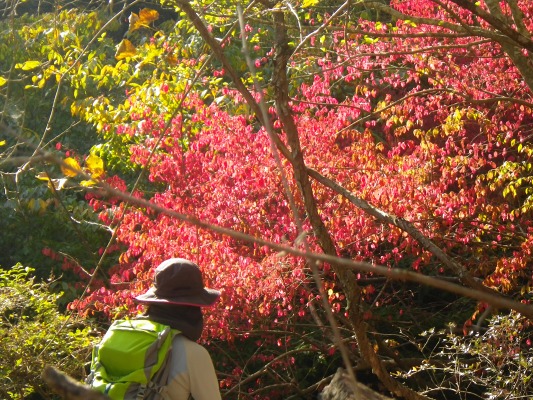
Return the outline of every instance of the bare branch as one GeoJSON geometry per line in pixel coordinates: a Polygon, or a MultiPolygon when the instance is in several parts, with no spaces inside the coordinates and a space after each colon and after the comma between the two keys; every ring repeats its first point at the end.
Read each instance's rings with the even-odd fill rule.
{"type": "MultiPolygon", "coordinates": [[[[206,222],[193,216],[176,212],[147,200],[132,196],[110,186],[103,182],[99,182],[99,188],[87,188],[87,190],[122,200],[140,208],[149,209],[204,229],[242,241],[268,247],[277,252],[333,265],[342,269],[346,269],[385,276],[393,280],[410,281],[490,304],[497,308],[514,310],[533,321],[533,306],[516,301],[500,295],[465,287],[443,280],[411,271],[388,267],[362,262],[358,262],[348,259],[330,255],[308,252],[287,245],[271,242],[267,240],[206,222]]],[[[47,161],[60,165],[67,169],[72,168],[49,153],[42,153],[43,158],[47,161]]],[[[77,172],[89,180],[89,176],[77,170],[77,172]]]]}
{"type": "Polygon", "coordinates": [[[486,21],[491,26],[503,34],[507,38],[513,41],[518,46],[533,52],[533,41],[528,36],[524,35],[510,27],[506,22],[499,6],[498,1],[492,0],[486,0],[487,5],[489,8],[490,12],[488,12],[470,0],[449,0],[454,3],[486,21]]]}
{"type": "MultiPolygon", "coordinates": [[[[268,122],[264,120],[261,108],[234,69],[225,54],[220,44],[211,34],[206,26],[187,0],[176,0],[177,4],[187,15],[204,40],[212,50],[217,58],[223,65],[229,76],[233,82],[236,88],[241,94],[251,108],[254,114],[263,126],[267,126],[268,122]]],[[[272,138],[276,141],[276,145],[286,158],[290,157],[287,149],[278,137],[272,138]]]]}
{"type": "MultiPolygon", "coordinates": [[[[438,27],[462,35],[464,34],[472,36],[487,37],[496,40],[499,34],[477,27],[467,27],[470,29],[467,29],[459,23],[453,23],[437,19],[421,17],[405,14],[394,9],[393,8],[375,0],[368,0],[363,3],[376,9],[386,13],[395,18],[402,20],[408,20],[419,25],[428,25],[438,27]]],[[[432,34],[428,34],[429,37],[432,34]]]]}
{"type": "Polygon", "coordinates": [[[325,177],[314,170],[308,168],[308,173],[319,182],[340,194],[366,213],[375,217],[381,221],[396,226],[409,234],[423,246],[427,250],[437,257],[441,262],[455,273],[463,284],[481,291],[492,291],[473,278],[465,268],[447,255],[437,246],[413,225],[409,222],[401,218],[386,213],[372,206],[364,200],[357,197],[333,181],[325,177]]]}
{"type": "Polygon", "coordinates": [[[518,5],[516,1],[512,0],[508,0],[507,3],[509,5],[513,18],[515,24],[519,33],[523,36],[531,40],[531,35],[524,22],[524,14],[518,5]]]}
{"type": "Polygon", "coordinates": [[[294,53],[298,52],[299,50],[310,38],[319,34],[338,16],[351,4],[351,0],[347,0],[328,18],[315,30],[307,35],[298,45],[294,51],[294,53]]]}

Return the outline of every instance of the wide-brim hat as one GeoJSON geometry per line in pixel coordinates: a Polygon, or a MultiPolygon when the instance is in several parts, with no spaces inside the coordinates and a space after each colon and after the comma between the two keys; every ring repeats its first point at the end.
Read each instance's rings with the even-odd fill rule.
{"type": "Polygon", "coordinates": [[[187,305],[204,307],[213,305],[219,298],[221,294],[220,291],[204,287],[201,271],[196,264],[188,260],[180,258],[171,258],[161,263],[155,270],[154,284],[149,290],[134,298],[141,303],[160,303],[180,305],[187,305]]]}

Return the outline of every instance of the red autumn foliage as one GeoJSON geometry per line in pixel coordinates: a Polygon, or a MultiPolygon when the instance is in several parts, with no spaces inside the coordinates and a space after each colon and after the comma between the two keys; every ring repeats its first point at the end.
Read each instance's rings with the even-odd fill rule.
{"type": "MultiPolygon", "coordinates": [[[[338,32],[328,37],[333,52],[311,58],[300,68],[315,72],[313,79],[303,80],[292,95],[292,105],[307,164],[380,209],[410,221],[449,254],[457,255],[466,269],[492,287],[507,293],[518,290],[531,278],[531,251],[532,229],[530,219],[531,152],[528,147],[532,123],[531,93],[518,70],[496,42],[470,35],[459,35],[447,28],[416,24],[400,20],[390,25],[361,20],[358,33],[338,32]]],[[[163,133],[166,118],[132,99],[132,108],[142,109],[115,132],[143,137],[143,141],[131,147],[131,162],[149,167],[149,180],[155,192],[143,194],[156,204],[225,227],[276,242],[292,243],[298,234],[266,131],[237,109],[243,97],[229,89],[222,91],[233,107],[205,103],[192,93],[183,104],[183,116],[175,118],[169,130],[163,133]],[[161,135],[166,137],[151,155],[161,135]]],[[[96,310],[111,313],[125,304],[133,310],[132,296],[147,289],[155,266],[170,255],[190,258],[202,267],[208,285],[223,290],[222,301],[207,318],[207,337],[231,339],[236,331],[275,327],[283,321],[309,317],[309,303],[317,297],[304,261],[275,254],[267,249],[205,231],[166,216],[121,205],[103,207],[103,222],[120,221],[117,239],[126,249],[110,272],[110,288],[94,291],[78,305],[84,311],[96,310]]],[[[317,184],[314,188],[323,219],[342,256],[433,274],[447,274],[417,242],[398,229],[374,220],[339,196],[317,184]]],[[[473,23],[472,13],[451,5],[455,15],[427,1],[392,1],[398,11],[443,21],[473,23]]],[[[340,312],[344,299],[338,296],[333,276],[326,272],[326,290],[330,290],[333,309],[340,312]]],[[[533,12],[530,3],[520,3],[526,16],[533,12]]],[[[294,195],[299,202],[297,187],[291,183],[294,195]]],[[[94,198],[95,207],[105,206],[94,198]]],[[[287,164],[284,172],[292,176],[287,164]]]]}

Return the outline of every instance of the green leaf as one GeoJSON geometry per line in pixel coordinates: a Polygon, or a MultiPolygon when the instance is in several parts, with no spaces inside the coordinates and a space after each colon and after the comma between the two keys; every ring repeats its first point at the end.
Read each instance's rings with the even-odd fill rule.
{"type": "Polygon", "coordinates": [[[17,63],[15,66],[15,68],[24,70],[25,71],[32,70],[39,67],[41,65],[41,61],[31,60],[23,63],[17,63]]]}

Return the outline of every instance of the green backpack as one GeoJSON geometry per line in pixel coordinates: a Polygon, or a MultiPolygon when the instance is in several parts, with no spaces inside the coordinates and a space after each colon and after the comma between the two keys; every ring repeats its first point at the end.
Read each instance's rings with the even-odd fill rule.
{"type": "Polygon", "coordinates": [[[114,322],[104,336],[102,340],[93,350],[91,365],[91,372],[86,382],[94,389],[107,395],[112,399],[158,399],[161,388],[166,384],[168,377],[168,369],[166,365],[170,357],[167,357],[171,348],[173,337],[180,332],[168,326],[145,319],[134,319],[132,320],[118,320],[114,322]]]}

